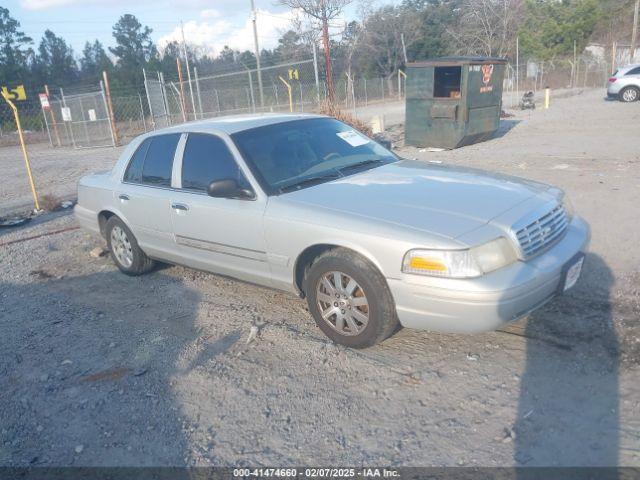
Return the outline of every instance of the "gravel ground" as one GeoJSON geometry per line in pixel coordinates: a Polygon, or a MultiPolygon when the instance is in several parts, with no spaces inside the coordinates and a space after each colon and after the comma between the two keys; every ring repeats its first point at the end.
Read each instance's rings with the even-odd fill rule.
{"type": "MultiPolygon", "coordinates": [[[[567,189],[577,210],[593,224],[593,240],[582,280],[574,290],[525,319],[497,332],[468,336],[402,330],[379,346],[359,352],[330,344],[315,326],[303,301],[282,293],[179,267],[164,267],[145,277],[131,278],[119,273],[108,258],[89,254],[103,240],[75,228],[73,217],[66,211],[39,217],[25,227],[0,231],[0,465],[275,465],[380,464],[413,466],[436,465],[640,465],[640,304],[637,206],[640,199],[640,142],[637,131],[640,106],[603,101],[600,90],[557,101],[549,111],[525,112],[505,121],[500,135],[492,141],[454,151],[433,153],[406,148],[401,153],[430,161],[477,166],[554,183],[567,189]]],[[[105,158],[117,151],[82,151],[72,160],[78,173],[113,161],[105,158]]]]}

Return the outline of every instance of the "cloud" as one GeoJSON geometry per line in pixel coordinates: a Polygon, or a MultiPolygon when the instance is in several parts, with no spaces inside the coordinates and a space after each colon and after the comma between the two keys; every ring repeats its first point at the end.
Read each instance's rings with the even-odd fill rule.
{"type": "Polygon", "coordinates": [[[217,9],[209,8],[211,9],[206,9],[201,11],[200,13],[200,17],[206,19],[211,19],[218,18],[222,15],[220,11],[216,10],[217,9]]]}
{"type": "MultiPolygon", "coordinates": [[[[212,13],[202,14],[200,16],[206,19],[202,21],[190,21],[184,23],[184,35],[187,43],[202,47],[204,51],[213,54],[219,53],[225,46],[242,51],[254,49],[253,28],[250,16],[247,17],[243,24],[235,24],[216,16],[206,17],[212,13]]],[[[258,33],[260,48],[270,48],[276,45],[281,31],[289,28],[294,15],[291,11],[277,14],[264,10],[258,10],[258,33]]],[[[158,43],[161,48],[171,41],[182,41],[182,35],[179,25],[173,31],[159,39],[158,43]]]]}

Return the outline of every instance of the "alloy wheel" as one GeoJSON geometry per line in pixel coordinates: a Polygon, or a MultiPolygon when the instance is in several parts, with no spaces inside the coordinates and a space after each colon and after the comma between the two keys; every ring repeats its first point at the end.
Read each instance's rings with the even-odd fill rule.
{"type": "Polygon", "coordinates": [[[638,90],[637,90],[633,88],[627,88],[622,94],[624,101],[628,102],[632,102],[636,100],[637,100],[638,96],[638,90]]]}
{"type": "Polygon", "coordinates": [[[110,237],[111,239],[111,246],[113,253],[120,264],[126,268],[130,268],[133,263],[133,256],[132,247],[125,231],[121,227],[116,225],[112,228],[110,237]]]}
{"type": "Polygon", "coordinates": [[[334,271],[325,273],[319,280],[316,287],[316,300],[321,316],[330,327],[342,335],[353,336],[360,334],[367,326],[369,319],[369,306],[367,298],[363,289],[353,278],[343,272],[334,271]]]}

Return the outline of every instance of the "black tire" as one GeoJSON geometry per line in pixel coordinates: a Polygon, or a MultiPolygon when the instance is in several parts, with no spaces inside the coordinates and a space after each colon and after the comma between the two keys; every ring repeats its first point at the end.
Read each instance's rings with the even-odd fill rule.
{"type": "MultiPolygon", "coordinates": [[[[307,271],[304,282],[304,288],[309,308],[316,323],[326,336],[336,343],[353,348],[364,348],[372,346],[386,339],[395,331],[399,324],[393,298],[384,277],[370,261],[349,249],[337,248],[328,251],[318,257],[307,271]],[[338,313],[331,316],[329,321],[323,318],[318,295],[322,296],[323,292],[318,293],[319,284],[326,275],[331,276],[331,272],[340,272],[342,287],[351,277],[357,284],[355,294],[348,299],[345,294],[344,304],[349,309],[359,309],[362,314],[364,307],[351,306],[351,300],[364,296],[367,302],[366,311],[368,319],[367,324],[357,325],[363,329],[356,334],[340,333],[337,328],[339,320],[331,321],[338,313]]],[[[341,320],[343,331],[350,326],[344,324],[349,320],[341,320]]],[[[341,309],[340,304],[335,302],[335,308],[341,309]]],[[[339,310],[343,313],[352,314],[347,310],[339,310]]],[[[326,303],[326,308],[331,308],[330,304],[326,303]]],[[[356,317],[350,317],[352,323],[356,317]]],[[[335,281],[331,284],[335,286],[335,281]]]]}
{"type": "Polygon", "coordinates": [[[640,100],[640,89],[636,87],[632,86],[627,86],[620,91],[618,97],[620,101],[628,103],[640,100]]]}
{"type": "Polygon", "coordinates": [[[138,276],[146,273],[152,270],[155,265],[155,261],[149,258],[140,248],[134,235],[121,219],[116,216],[112,216],[107,222],[105,229],[107,244],[112,259],[121,272],[131,276],[138,276]],[[113,244],[112,234],[114,229],[118,229],[125,234],[130,246],[131,262],[132,263],[128,264],[120,259],[117,252],[118,246],[113,244]]]}

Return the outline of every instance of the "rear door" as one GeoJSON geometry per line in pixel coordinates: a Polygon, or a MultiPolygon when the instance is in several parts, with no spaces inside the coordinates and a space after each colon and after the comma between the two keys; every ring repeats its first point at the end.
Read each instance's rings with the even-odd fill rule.
{"type": "Polygon", "coordinates": [[[243,187],[257,190],[247,179],[247,174],[232,152],[233,145],[222,137],[203,133],[189,133],[183,150],[181,168],[177,169],[179,178],[176,187],[171,194],[171,216],[176,245],[184,263],[190,266],[232,276],[261,284],[271,283],[264,238],[263,219],[267,198],[259,192],[255,199],[214,198],[207,195],[207,187],[213,180],[233,179],[243,187]]]}
{"type": "Polygon", "coordinates": [[[174,158],[181,133],[152,136],[143,141],[134,154],[125,172],[120,188],[115,194],[120,209],[142,248],[148,255],[164,259],[171,260],[175,254],[174,250],[171,220],[170,196],[174,158]]]}

